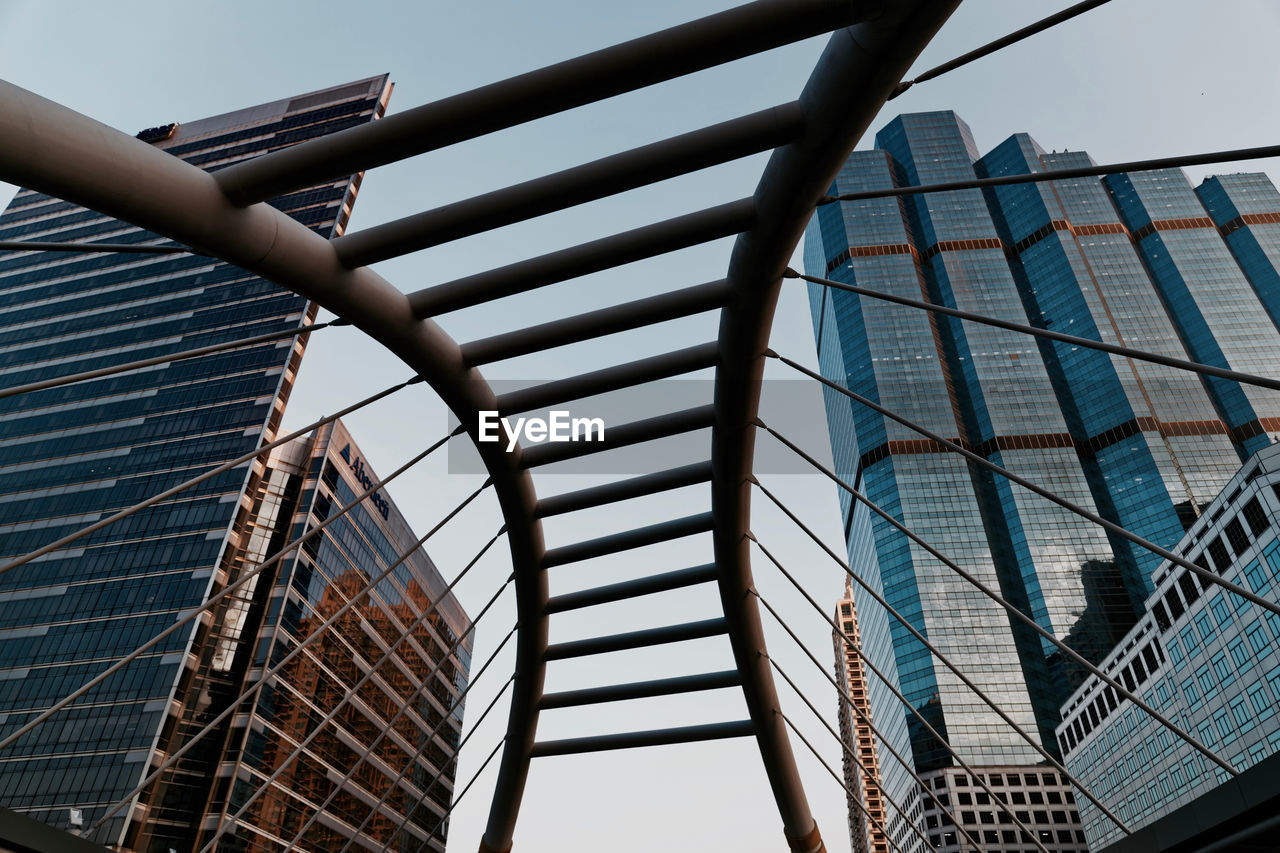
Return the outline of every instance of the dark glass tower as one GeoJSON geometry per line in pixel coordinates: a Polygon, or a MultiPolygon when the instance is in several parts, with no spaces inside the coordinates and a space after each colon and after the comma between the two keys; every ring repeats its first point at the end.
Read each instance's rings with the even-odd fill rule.
{"type": "MultiPolygon", "coordinates": [[[[462,699],[470,668],[471,623],[392,501],[377,491],[285,560],[250,600],[248,625],[235,654],[253,658],[236,690],[262,683],[261,692],[241,709],[226,742],[195,847],[201,847],[220,826],[227,826],[216,849],[230,851],[281,850],[302,832],[294,850],[331,851],[343,848],[443,851],[463,718],[462,699]],[[326,629],[319,628],[376,577],[392,567],[406,552],[410,555],[326,629]],[[333,720],[308,742],[321,718],[333,714],[333,720]],[[286,664],[283,660],[305,641],[307,646],[286,664]],[[254,792],[266,784],[267,792],[250,801],[254,792]],[[322,805],[324,814],[303,828],[322,805]]],[[[253,497],[254,513],[247,527],[249,559],[259,560],[353,501],[376,475],[341,421],[272,451],[253,497]]],[[[165,780],[154,802],[180,804],[191,799],[184,789],[192,786],[203,796],[209,785],[207,771],[203,779],[176,772],[165,780]]],[[[182,818],[159,805],[149,828],[182,818]]],[[[141,849],[163,849],[152,843],[135,845],[141,849]]]]}
{"type": "MultiPolygon", "coordinates": [[[[1263,176],[1224,176],[1193,191],[1183,173],[1173,170],[832,204],[819,209],[807,232],[804,263],[809,274],[1009,320],[1265,375],[1280,375],[1280,336],[1274,314],[1279,198],[1263,176]]],[[[1277,434],[1279,395],[1141,362],[948,318],[812,285],[810,297],[822,373],[908,418],[1161,545],[1172,546],[1245,459],[1277,434]]],[[[1139,615],[1160,559],[983,470],[906,428],[828,391],[828,418],[837,464],[847,481],[1090,660],[1100,661],[1139,615]]],[[[1053,752],[1059,705],[1082,679],[1082,671],[930,556],[841,495],[852,566],[1013,717],[1053,752]]],[[[1020,133],[981,158],[967,126],[951,112],[899,116],[876,136],[877,150],[853,153],[831,189],[837,193],[1042,171],[1092,162],[1082,153],[1048,154],[1020,133]]],[[[969,763],[986,766],[1035,764],[1043,760],[874,601],[854,589],[866,650],[969,763]]],[[[910,743],[919,770],[931,770],[954,763],[909,715],[910,743]]],[[[900,704],[874,680],[867,686],[876,721],[904,714],[900,704]]]]}
{"type": "MultiPolygon", "coordinates": [[[[299,329],[295,338],[0,400],[0,563],[9,561],[274,439],[316,309],[302,298],[234,267],[197,255],[2,252],[0,256],[0,385],[5,387],[278,330],[299,329]]],[[[234,579],[246,564],[246,525],[264,465],[260,462],[233,470],[0,577],[0,738],[7,735],[168,626],[234,579]]],[[[174,737],[201,715],[214,716],[231,694],[247,661],[225,654],[241,626],[221,613],[182,629],[0,754],[0,803],[66,829],[71,809],[81,810],[86,828],[142,781],[174,737]]],[[[375,119],[384,109],[391,85],[381,76],[186,124],[158,126],[138,134],[143,140],[208,170],[375,119]]],[[[0,218],[0,239],[163,244],[159,236],[40,193],[21,190],[0,218]]],[[[342,232],[358,187],[357,175],[274,199],[270,203],[327,237],[342,232]]],[[[122,810],[93,836],[116,844],[135,832],[145,806],[122,810]]]]}

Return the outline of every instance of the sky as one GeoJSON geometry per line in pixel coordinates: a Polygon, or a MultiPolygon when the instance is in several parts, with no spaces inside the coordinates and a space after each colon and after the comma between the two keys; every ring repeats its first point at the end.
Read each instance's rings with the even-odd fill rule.
{"type": "MultiPolygon", "coordinates": [[[[187,121],[386,72],[395,83],[392,113],[730,7],[725,0],[615,4],[577,0],[442,2],[175,3],[0,0],[0,77],[129,133],[160,124],[187,121]]],[[[899,112],[953,109],[970,124],[983,154],[1014,132],[1027,131],[1047,150],[1086,150],[1100,163],[1272,144],[1280,138],[1280,66],[1273,61],[1280,9],[1272,0],[1115,0],[1085,16],[911,90],[885,108],[859,147],[899,112]]],[[[631,851],[733,849],[742,853],[782,850],[781,830],[757,751],[748,740],[536,760],[515,835],[516,851],[631,851]]],[[[794,99],[826,41],[820,38],[372,171],[366,177],[348,230],[353,231],[794,99]]],[[[766,160],[759,156],[377,265],[379,273],[407,292],[751,194],[766,160]]],[[[723,240],[439,318],[447,333],[462,341],[723,277],[732,241],[723,240]]],[[[355,329],[331,329],[312,336],[284,424],[295,429],[408,375],[404,366],[355,329]]],[[[546,380],[714,339],[715,317],[707,315],[488,366],[484,374],[494,380],[546,380]]],[[[740,719],[746,711],[735,689],[543,713],[542,739],[740,719]]],[[[376,471],[387,473],[448,430],[446,412],[430,392],[416,387],[346,419],[376,471]]],[[[730,668],[727,642],[716,638],[549,666],[548,691],[730,668]]],[[[552,642],[716,616],[719,602],[708,586],[555,617],[552,642]]],[[[1068,0],[966,0],[913,67],[917,73],[1066,6],[1068,0]]],[[[552,594],[710,561],[709,536],[553,570],[552,594]]],[[[550,547],[710,508],[703,488],[546,522],[550,547]]],[[[753,508],[753,529],[826,606],[844,587],[840,569],[759,496],[753,508]]],[[[387,490],[416,529],[424,532],[479,483],[477,475],[452,472],[441,454],[413,470],[387,490]]],[[[761,478],[838,551],[842,551],[835,487],[819,476],[783,472],[761,478]]],[[[496,503],[488,493],[442,530],[428,548],[446,578],[452,577],[501,523],[496,503]]],[[[847,850],[844,792],[798,741],[793,744],[813,810],[831,851],[847,850]]],[[[761,558],[754,565],[757,584],[830,669],[830,629],[761,558]]],[[[777,350],[812,365],[814,345],[803,290],[788,282],[778,307],[771,344],[777,350]]],[[[837,701],[830,686],[764,615],[771,652],[833,723],[837,701]]],[[[487,814],[495,763],[453,813],[449,850],[475,850],[487,814]]],[[[474,614],[511,570],[503,542],[458,587],[462,603],[474,614]]],[[[485,721],[462,755],[458,788],[474,773],[506,727],[505,702],[485,721]]],[[[483,662],[515,621],[509,592],[477,628],[475,662],[483,662]]],[[[782,704],[833,767],[840,767],[839,747],[782,684],[782,704]]],[[[511,671],[510,645],[468,699],[469,718],[482,710],[511,671]]],[[[570,491],[600,478],[551,474],[534,478],[539,495],[570,491]]],[[[1189,169],[1194,183],[1214,172],[1266,170],[1280,175],[1280,162],[1189,169]]],[[[817,412],[804,434],[820,446],[824,430],[817,412]]],[[[0,204],[13,190],[0,184],[0,204]]]]}

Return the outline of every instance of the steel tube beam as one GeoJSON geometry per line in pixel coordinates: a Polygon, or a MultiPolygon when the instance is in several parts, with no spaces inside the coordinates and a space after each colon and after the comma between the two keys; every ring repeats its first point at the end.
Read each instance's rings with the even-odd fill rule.
{"type": "Polygon", "coordinates": [[[726,622],[722,617],[700,621],[561,643],[548,646],[545,655],[546,660],[557,660],[667,644],[720,635],[726,632],[726,622]]]}
{"type": "Polygon", "coordinates": [[[535,508],[536,517],[542,518],[576,511],[707,482],[711,479],[711,466],[709,462],[702,462],[573,492],[541,498],[535,508]]]}
{"type": "Polygon", "coordinates": [[[660,574],[623,582],[564,594],[550,598],[547,604],[548,613],[560,612],[657,593],[713,581],[717,579],[717,570],[714,562],[699,566],[660,574]]]}
{"type": "Polygon", "coordinates": [[[804,117],[797,104],[786,104],[611,156],[519,184],[336,238],[333,242],[343,263],[353,268],[413,252],[699,170],[770,149],[790,141],[801,129],[804,117]]]}
{"type": "Polygon", "coordinates": [[[716,343],[708,343],[603,369],[509,393],[496,398],[494,407],[504,415],[537,409],[712,367],[718,363],[719,349],[716,343]]]}
{"type": "Polygon", "coordinates": [[[533,757],[539,757],[652,746],[677,744],[736,737],[745,737],[754,733],[754,724],[749,720],[645,731],[550,741],[536,744],[533,751],[533,757]]]}
{"type": "MultiPolygon", "coordinates": [[[[311,299],[370,334],[423,377],[465,423],[473,412],[498,409],[496,397],[480,372],[465,365],[458,345],[434,322],[417,320],[404,294],[368,268],[350,270],[342,265],[329,241],[265,203],[239,208],[228,199],[215,176],[127,135],[0,80],[0,180],[22,185],[114,216],[241,267],[311,299]]],[[[530,476],[519,465],[519,452],[507,454],[499,443],[478,442],[478,421],[464,424],[492,478],[507,529],[515,576],[517,611],[520,628],[506,744],[494,796],[495,807],[484,843],[497,852],[508,849],[527,775],[545,672],[547,583],[540,562],[544,546],[541,524],[533,515],[536,497],[530,476]]]]}
{"type": "Polygon", "coordinates": [[[723,307],[729,295],[728,282],[721,280],[610,307],[479,340],[461,345],[464,359],[471,366],[485,364],[704,312],[723,307]]]}
{"type": "Polygon", "coordinates": [[[529,291],[560,282],[740,233],[751,227],[755,220],[754,202],[749,198],[730,202],[451,281],[418,291],[407,297],[414,315],[423,318],[471,307],[495,299],[529,291]]]}
{"type": "Polygon", "coordinates": [[[712,514],[708,512],[638,528],[549,550],[545,554],[543,563],[544,569],[590,559],[710,531],[714,525],[712,514]]]}
{"type": "Polygon", "coordinates": [[[541,709],[570,707],[717,689],[740,685],[740,677],[736,669],[726,671],[685,676],[545,694],[540,704],[541,709]]]}
{"type": "Polygon", "coordinates": [[[761,0],[463,93],[318,140],[270,154],[219,171],[218,182],[235,204],[248,205],[315,184],[435,149],[795,42],[853,23],[864,4],[850,0],[761,0]]]}
{"type": "Polygon", "coordinates": [[[716,386],[717,425],[713,439],[713,508],[716,518],[715,551],[721,569],[720,590],[736,662],[744,677],[744,696],[757,732],[759,748],[783,822],[783,831],[793,853],[813,853],[825,849],[799,779],[785,726],[777,713],[778,699],[768,661],[759,610],[749,593],[753,586],[748,534],[751,502],[750,483],[764,359],[783,273],[806,225],[851,150],[919,52],[954,9],[960,0],[906,0],[882,6],[879,16],[834,34],[799,99],[807,118],[804,135],[796,142],[775,150],[755,192],[756,224],[735,243],[727,274],[736,294],[722,312],[719,341],[721,354],[716,386]]]}
{"type": "Polygon", "coordinates": [[[526,469],[574,459],[619,448],[712,427],[715,421],[714,406],[709,405],[665,414],[612,427],[600,440],[547,443],[538,444],[525,449],[522,455],[522,464],[526,469]]]}

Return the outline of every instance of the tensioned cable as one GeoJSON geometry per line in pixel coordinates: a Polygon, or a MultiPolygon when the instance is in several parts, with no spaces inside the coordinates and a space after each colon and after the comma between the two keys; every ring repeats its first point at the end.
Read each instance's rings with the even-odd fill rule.
{"type": "MultiPolygon", "coordinates": [[[[882,821],[878,821],[864,804],[858,794],[855,794],[849,786],[845,784],[845,780],[836,775],[836,771],[832,769],[809,741],[796,727],[789,717],[776,708],[772,712],[781,717],[783,722],[787,725],[804,744],[818,761],[819,765],[827,768],[827,772],[836,780],[849,796],[849,800],[861,809],[868,820],[874,824],[884,838],[898,853],[902,853],[902,849],[888,832],[882,821]]],[[[920,840],[924,841],[925,848],[929,848],[929,841],[920,830],[920,827],[915,825],[915,821],[908,821],[908,823],[915,832],[915,834],[920,836],[920,840]]],[[[901,816],[902,809],[897,809],[901,816]]],[[[892,807],[897,808],[897,802],[892,807]]]]}
{"type": "Polygon", "coordinates": [[[460,803],[465,796],[506,742],[506,735],[504,735],[480,767],[445,811],[437,825],[433,828],[424,841],[416,848],[415,853],[420,853],[441,828],[452,812],[460,803]]]}
{"type": "Polygon", "coordinates": [[[206,254],[184,246],[164,246],[140,244],[46,242],[33,241],[0,241],[0,250],[29,251],[79,252],[90,253],[140,253],[163,254],[185,254],[204,255],[206,254]]]}
{"type": "Polygon", "coordinates": [[[784,278],[801,280],[875,299],[1047,339],[1210,376],[1274,390],[1280,390],[1280,380],[1242,372],[1098,341],[940,305],[935,303],[898,296],[819,277],[804,275],[790,268],[784,272],[784,278]]]}
{"type": "MultiPolygon", "coordinates": [[[[894,608],[849,569],[846,563],[837,556],[801,522],[783,506],[770,493],[757,483],[757,487],[761,489],[807,534],[889,613],[910,632],[941,662],[952,672],[1028,744],[1054,768],[1078,788],[1110,819],[1127,834],[1133,832],[1099,800],[1035,739],[969,678],[945,655],[916,629],[894,608]]],[[[753,534],[747,534],[762,552],[821,616],[838,632],[839,628],[798,581],[764,545],[753,534]]]]}
{"type": "MultiPolygon", "coordinates": [[[[853,792],[839,775],[834,771],[804,734],[802,734],[787,715],[778,709],[774,709],[774,713],[780,716],[786,725],[805,745],[818,761],[846,792],[850,800],[860,807],[863,813],[878,829],[885,839],[898,853],[902,853],[902,849],[892,837],[883,823],[871,815],[867,807],[861,802],[861,798],[853,792]]],[[[927,838],[918,827],[914,821],[906,821],[925,844],[927,849],[931,846],[927,838]]]]}
{"type": "Polygon", "coordinates": [[[823,196],[817,202],[818,206],[841,201],[853,201],[1009,185],[1108,175],[1113,174],[1271,158],[1280,156],[1280,146],[1273,145],[1143,160],[1120,163],[1049,170],[1026,174],[1006,175],[914,186],[905,186],[845,193],[835,196],[823,196]]]}
{"type": "MultiPolygon", "coordinates": [[[[945,667],[951,671],[1029,745],[1058,770],[1074,781],[1071,775],[1062,764],[1049,753],[1038,740],[1025,730],[979,687],[897,610],[858,575],[808,527],[763,486],[756,482],[756,486],[845,571],[847,575],[869,594],[897,621],[933,654],[945,667]]],[[[799,583],[761,543],[753,537],[753,541],[803,595],[809,597],[808,593],[799,583]]],[[[1107,808],[1100,803],[1094,803],[1105,812],[1107,808]]],[[[1117,818],[1113,818],[1119,826],[1123,826],[1117,818]]],[[[810,601],[821,611],[816,602],[810,601]]]]}
{"type": "Polygon", "coordinates": [[[885,100],[891,100],[902,94],[915,84],[928,81],[957,68],[961,67],[1073,18],[1104,4],[1110,0],[1085,0],[1074,5],[966,53],[947,62],[926,71],[911,80],[900,82],[885,100]]]}
{"type": "MultiPolygon", "coordinates": [[[[1018,818],[1010,804],[1002,801],[977,772],[959,754],[950,744],[929,722],[924,716],[856,645],[836,628],[836,632],[846,647],[850,648],[881,681],[921,723],[925,730],[948,750],[957,763],[973,777],[976,784],[990,796],[993,806],[1009,815],[1015,825],[1030,837],[1042,853],[1050,853],[1031,830],[1018,818]]],[[[758,590],[751,588],[747,591],[753,595],[792,639],[812,657],[806,646],[758,590]]]]}
{"type": "MultiPolygon", "coordinates": [[[[473,677],[469,677],[467,685],[451,703],[440,720],[432,728],[429,733],[421,738],[422,745],[406,764],[387,788],[382,797],[370,810],[348,843],[360,834],[371,818],[382,806],[390,795],[396,791],[408,770],[415,766],[418,759],[453,712],[463,704],[465,698],[518,629],[517,624],[506,635],[473,677]]],[[[416,691],[403,701],[401,707],[393,718],[387,722],[382,733],[364,751],[353,763],[340,782],[344,783],[349,780],[362,763],[366,763],[383,736],[389,733],[400,716],[418,697],[428,681],[429,676],[416,691]]],[[[293,849],[311,825],[322,815],[343,788],[339,783],[323,802],[316,808],[294,836],[286,849],[293,849]]],[[[301,754],[301,747],[285,760],[285,765],[301,754]]],[[[497,598],[496,594],[476,618],[476,623],[480,617],[497,598]]],[[[515,578],[511,575],[499,590],[499,595],[515,578]]],[[[461,743],[454,750],[455,757],[462,747],[461,743]]],[[[514,680],[514,673],[508,682],[514,680]]],[[[430,675],[439,670],[438,666],[430,675]]],[[[436,778],[443,773],[443,768],[436,778]]]]}
{"type": "MultiPolygon", "coordinates": [[[[943,804],[931,793],[930,788],[915,770],[914,764],[906,761],[863,711],[854,703],[826,669],[821,664],[807,647],[802,648],[835,689],[840,702],[851,709],[896,760],[921,787],[947,816],[960,834],[976,853],[983,853],[982,849],[964,828],[949,807],[943,804]]],[[[872,776],[862,761],[830,725],[814,705],[771,655],[767,656],[772,667],[791,687],[796,694],[814,714],[840,745],[844,752],[857,761],[867,775],[872,776]]],[[[891,799],[883,785],[877,782],[880,792],[898,811],[905,821],[912,822],[907,813],[891,799]]]]}
{"type": "Polygon", "coordinates": [[[267,568],[273,565],[359,505],[372,494],[429,455],[461,431],[460,427],[452,433],[439,440],[388,476],[372,484],[332,516],[291,542],[287,543],[257,566],[200,605],[194,608],[171,625],[76,690],[0,741],[1,751],[21,736],[36,727],[156,645],[239,589],[267,568]]]}
{"type": "MultiPolygon", "coordinates": [[[[132,515],[227,471],[235,468],[275,448],[288,443],[322,426],[384,398],[404,388],[425,381],[420,377],[415,377],[370,396],[334,414],[326,416],[307,426],[222,464],[180,484],[102,519],[0,566],[0,574],[7,572],[132,515]]],[[[449,437],[462,431],[461,425],[449,437]]]]}
{"type": "MultiPolygon", "coordinates": [[[[1160,713],[1136,694],[1040,625],[1033,619],[946,556],[860,492],[780,434],[761,423],[763,429],[835,483],[857,501],[862,503],[892,526],[1008,612],[1106,684],[1128,699],[1188,744],[1207,755],[1205,746],[1193,735],[1160,713]]],[[[764,487],[755,481],[765,491],[764,487]]]]}
{"type": "Polygon", "coordinates": [[[919,425],[773,351],[768,349],[764,355],[774,358],[817,381],[961,455],[972,462],[998,474],[1030,491],[1179,566],[1202,578],[1258,605],[1270,612],[1280,615],[1280,604],[1270,602],[1253,592],[1216,574],[1137,534],[1039,486],[978,454],[919,425]]]}
{"type": "MultiPolygon", "coordinates": [[[[345,853],[386,802],[390,795],[398,789],[409,769],[415,765],[435,735],[438,728],[444,721],[443,719],[423,740],[423,744],[379,800],[368,812],[354,834],[338,852],[345,853]]],[[[471,726],[466,736],[462,739],[454,750],[454,762],[466,744],[479,729],[480,725],[515,681],[515,674],[513,673],[471,726]]],[[[443,775],[446,768],[442,767],[421,789],[425,794],[443,775]]],[[[407,811],[397,829],[397,833],[403,831],[408,822],[411,811],[407,811]]],[[[288,849],[294,849],[303,834],[300,830],[289,843],[288,849]]],[[[459,702],[476,682],[473,678],[459,697],[459,702]]]]}
{"type": "MultiPolygon", "coordinates": [[[[860,578],[809,529],[760,484],[755,484],[781,509],[853,579],[968,687],[1050,765],[1074,785],[1118,827],[1128,835],[1133,831],[1098,799],[1057,759],[1035,738],[1025,730],[934,645],[882,597],[860,578]]],[[[751,536],[756,545],[784,576],[834,628],[839,629],[801,584],[759,540],[751,536]]]]}
{"type": "MultiPolygon", "coordinates": [[[[280,766],[265,779],[200,849],[199,853],[207,853],[222,835],[238,821],[256,800],[269,790],[279,777],[290,769],[290,765],[297,760],[333,720],[352,697],[358,695],[361,688],[374,677],[376,670],[371,667],[347,692],[343,699],[338,704],[316,723],[311,732],[280,762],[280,766]]],[[[347,779],[394,728],[395,723],[430,685],[433,678],[462,644],[464,640],[474,632],[476,626],[515,578],[513,573],[494,594],[472,621],[470,626],[453,642],[442,657],[421,680],[419,685],[408,698],[402,701],[399,709],[374,740],[368,745],[343,778],[347,779]]]]}
{"type": "Polygon", "coordinates": [[[18,395],[123,373],[156,365],[193,358],[260,344],[280,339],[302,335],[325,328],[350,325],[350,320],[339,318],[334,320],[240,339],[102,368],[0,389],[0,399],[18,395]]]}
{"type": "MultiPolygon", "coordinates": [[[[90,832],[95,831],[120,809],[176,762],[203,737],[213,730],[245,702],[250,700],[260,692],[264,685],[362,599],[421,547],[439,529],[489,485],[488,481],[470,496],[462,504],[407,550],[390,566],[366,585],[279,661],[264,672],[252,687],[230,702],[226,708],[200,730],[190,737],[159,766],[123,797],[90,828],[90,832]]],[[[446,597],[505,531],[505,526],[488,541],[429,607],[413,621],[372,667],[377,670],[391,657],[400,644],[434,612],[446,597]]]]}

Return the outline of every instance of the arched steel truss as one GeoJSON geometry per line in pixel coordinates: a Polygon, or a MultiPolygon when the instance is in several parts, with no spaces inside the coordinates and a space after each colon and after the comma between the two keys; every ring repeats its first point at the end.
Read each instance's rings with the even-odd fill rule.
{"type": "Polygon", "coordinates": [[[760,383],[781,279],[806,224],[846,156],[917,55],[960,0],[764,0],[272,154],[211,174],[34,94],[0,81],[0,178],[107,213],[258,274],[313,300],[373,336],[428,382],[476,441],[479,410],[518,411],[713,366],[717,376],[712,406],[615,428],[632,442],[713,426],[709,461],[538,502],[530,472],[537,455],[475,441],[501,505],[514,569],[519,623],[515,677],[505,743],[482,850],[503,853],[510,847],[532,756],[754,734],[792,851],[812,853],[825,849],[800,781],[776,694],[752,582],[749,540],[750,499],[760,383]],[[832,30],[833,35],[797,102],[354,234],[327,241],[263,202],[272,197],[832,30]],[[752,197],[406,295],[367,267],[371,263],[771,148],[774,152],[752,197]],[[590,702],[741,684],[750,716],[747,721],[537,744],[538,710],[574,702],[563,694],[543,699],[544,672],[548,658],[721,634],[729,637],[738,671],[597,689],[590,702]],[[725,280],[463,345],[452,340],[430,316],[736,233],[725,280]],[[717,341],[498,397],[478,370],[483,363],[717,308],[721,318],[717,341]],[[711,581],[718,582],[723,618],[548,648],[550,613],[711,581]],[[547,551],[540,518],[709,480],[712,512],[547,551]],[[713,532],[715,564],[550,599],[547,568],[703,531],[713,532]]]}

